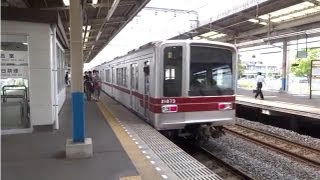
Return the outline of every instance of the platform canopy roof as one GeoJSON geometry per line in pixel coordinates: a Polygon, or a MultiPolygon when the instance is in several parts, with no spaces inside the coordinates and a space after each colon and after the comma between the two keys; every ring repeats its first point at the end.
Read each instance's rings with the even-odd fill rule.
{"type": "Polygon", "coordinates": [[[253,1],[251,0],[246,2],[241,6],[220,14],[215,17],[213,17],[207,22],[201,22],[200,26],[189,31],[171,38],[172,39],[186,39],[190,38],[197,39],[204,39],[218,41],[228,42],[236,44],[241,47],[250,46],[254,44],[262,44],[268,42],[268,43],[285,39],[295,38],[303,36],[320,36],[320,0],[259,0],[253,1]]]}
{"type": "MultiPolygon", "coordinates": [[[[114,38],[126,25],[130,20],[138,14],[138,12],[151,0],[83,0],[84,5],[83,14],[83,42],[84,62],[89,62],[114,38]]],[[[69,27],[69,0],[2,0],[1,6],[2,14],[2,20],[12,20],[23,21],[51,23],[57,24],[59,42],[60,41],[65,49],[69,49],[69,42],[70,38],[69,27]]]]}

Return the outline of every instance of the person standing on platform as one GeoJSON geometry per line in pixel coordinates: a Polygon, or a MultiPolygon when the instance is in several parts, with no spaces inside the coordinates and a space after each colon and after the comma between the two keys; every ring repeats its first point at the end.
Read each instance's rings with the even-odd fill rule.
{"type": "Polygon", "coordinates": [[[86,95],[86,81],[88,77],[88,72],[86,71],[85,70],[83,78],[84,86],[84,92],[86,95]]]}
{"type": "Polygon", "coordinates": [[[255,98],[257,98],[260,94],[260,97],[263,101],[264,99],[264,97],[262,91],[262,83],[266,84],[265,83],[265,82],[264,78],[261,73],[262,72],[258,72],[258,75],[256,79],[257,83],[257,86],[255,98]]]}
{"type": "Polygon", "coordinates": [[[102,81],[100,76],[99,75],[99,71],[95,70],[93,72],[95,76],[94,76],[93,80],[94,84],[94,95],[96,100],[98,101],[100,97],[101,87],[101,85],[102,81]]]}
{"type": "Polygon", "coordinates": [[[68,85],[69,85],[69,74],[70,73],[66,72],[65,77],[65,84],[68,85]]]}
{"type": "Polygon", "coordinates": [[[92,73],[93,72],[89,71],[87,76],[85,76],[85,91],[88,102],[89,101],[91,100],[91,97],[94,90],[93,84],[93,80],[92,73]]]}

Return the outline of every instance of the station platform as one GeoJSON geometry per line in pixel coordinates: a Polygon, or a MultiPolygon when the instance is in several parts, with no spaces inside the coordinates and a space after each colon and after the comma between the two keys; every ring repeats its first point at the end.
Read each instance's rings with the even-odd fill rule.
{"type": "Polygon", "coordinates": [[[1,163],[2,179],[11,180],[21,179],[32,180],[39,179],[54,180],[58,179],[62,180],[79,179],[111,180],[159,179],[222,179],[188,154],[174,144],[161,134],[114,100],[102,93],[103,94],[100,102],[89,101],[85,105],[86,129],[86,137],[92,138],[93,144],[93,157],[86,159],[66,159],[65,154],[65,145],[66,139],[71,137],[71,106],[70,97],[68,97],[59,115],[60,129],[56,131],[45,129],[26,134],[8,135],[2,135],[2,149],[1,153],[2,157],[1,163]]]}
{"type": "Polygon", "coordinates": [[[291,114],[303,116],[318,119],[320,119],[320,95],[313,95],[311,100],[308,95],[298,95],[279,92],[273,91],[263,91],[264,96],[264,100],[260,100],[259,97],[256,100],[254,97],[255,94],[251,91],[253,90],[240,89],[238,87],[237,92],[236,103],[239,104],[253,107],[257,107],[262,109],[291,114]]]}

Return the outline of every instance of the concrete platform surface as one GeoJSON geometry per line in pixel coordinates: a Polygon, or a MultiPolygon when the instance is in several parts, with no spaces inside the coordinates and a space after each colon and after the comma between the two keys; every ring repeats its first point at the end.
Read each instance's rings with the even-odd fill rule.
{"type": "Polygon", "coordinates": [[[254,96],[255,95],[252,91],[243,89],[237,89],[237,93],[236,102],[238,104],[254,107],[275,111],[292,114],[311,118],[320,119],[320,96],[315,96],[311,99],[306,95],[300,95],[290,94],[278,92],[263,91],[264,96],[264,100],[260,100],[260,98],[255,99],[254,96]]]}
{"type": "Polygon", "coordinates": [[[65,157],[65,145],[66,139],[71,137],[71,108],[70,99],[68,98],[59,115],[60,123],[60,127],[59,131],[39,131],[27,134],[9,135],[1,135],[2,142],[1,151],[1,179],[8,180],[15,180],[19,179],[30,180],[69,180],[73,179],[82,180],[86,180],[90,179],[95,180],[118,180],[122,177],[138,175],[137,171],[111,129],[104,119],[95,102],[86,102],[85,108],[86,110],[86,137],[92,138],[93,144],[93,157],[86,159],[67,160],[65,157]]]}
{"type": "MultiPolygon", "coordinates": [[[[313,99],[309,99],[309,95],[302,95],[294,94],[284,93],[273,91],[267,91],[262,89],[264,96],[265,101],[284,102],[282,103],[293,104],[299,104],[306,105],[312,107],[319,108],[320,106],[320,96],[318,95],[313,95],[313,99]]],[[[255,94],[251,91],[253,90],[249,90],[238,88],[237,90],[237,94],[240,97],[252,98],[253,99],[255,94]]],[[[259,98],[260,97],[256,98],[259,99],[259,98]]]]}

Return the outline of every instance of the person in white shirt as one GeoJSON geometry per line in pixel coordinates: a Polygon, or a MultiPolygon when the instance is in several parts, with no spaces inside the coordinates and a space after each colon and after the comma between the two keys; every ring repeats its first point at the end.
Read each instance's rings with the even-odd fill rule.
{"type": "Polygon", "coordinates": [[[255,98],[257,98],[260,94],[260,97],[263,101],[264,97],[263,94],[261,88],[262,90],[262,83],[265,83],[264,77],[262,76],[261,72],[258,72],[258,75],[256,79],[257,83],[257,86],[255,98]]]}

